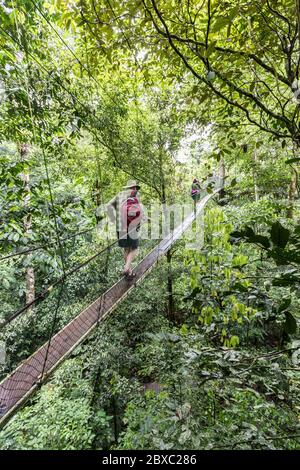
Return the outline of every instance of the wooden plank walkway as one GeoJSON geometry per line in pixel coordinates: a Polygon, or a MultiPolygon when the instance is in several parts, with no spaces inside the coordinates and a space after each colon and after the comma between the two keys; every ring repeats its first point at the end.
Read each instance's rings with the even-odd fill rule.
{"type": "MultiPolygon", "coordinates": [[[[196,217],[193,211],[176,229],[165,238],[149,253],[145,256],[135,269],[136,276],[134,281],[128,281],[122,278],[71,321],[46,343],[27,359],[20,364],[11,374],[0,383],[0,425],[1,427],[41,384],[46,381],[55,368],[68,357],[75,348],[80,343],[90,334],[100,321],[113,311],[116,307],[129,293],[150,271],[162,255],[166,253],[187,229],[196,217]]],[[[207,202],[216,192],[206,196],[198,203],[196,211],[197,215],[203,210],[207,202]]]]}

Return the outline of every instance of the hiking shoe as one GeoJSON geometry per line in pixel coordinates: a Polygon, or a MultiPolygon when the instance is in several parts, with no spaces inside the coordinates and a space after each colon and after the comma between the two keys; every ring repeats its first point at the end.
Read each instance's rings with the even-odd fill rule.
{"type": "Polygon", "coordinates": [[[126,280],[131,280],[135,278],[136,276],[136,274],[132,272],[131,273],[128,271],[124,273],[124,277],[125,275],[126,280]]]}

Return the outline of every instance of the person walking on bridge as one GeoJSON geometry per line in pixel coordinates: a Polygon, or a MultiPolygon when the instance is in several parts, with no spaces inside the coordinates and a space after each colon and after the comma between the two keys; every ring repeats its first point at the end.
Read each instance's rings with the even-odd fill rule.
{"type": "Polygon", "coordinates": [[[193,181],[191,191],[191,196],[193,200],[195,203],[199,202],[201,193],[201,188],[199,180],[196,178],[194,178],[193,181]]]}
{"type": "Polygon", "coordinates": [[[108,203],[108,215],[116,224],[116,228],[119,246],[124,249],[124,259],[125,263],[123,271],[123,275],[129,280],[133,279],[135,275],[132,270],[131,265],[138,253],[140,226],[143,214],[142,207],[139,200],[138,192],[140,188],[139,184],[135,180],[130,180],[120,193],[108,203]]]}

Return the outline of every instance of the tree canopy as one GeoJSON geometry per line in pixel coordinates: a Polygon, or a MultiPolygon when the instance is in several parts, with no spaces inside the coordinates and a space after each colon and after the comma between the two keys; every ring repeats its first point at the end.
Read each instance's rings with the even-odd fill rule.
{"type": "Polygon", "coordinates": [[[190,190],[195,177],[200,181],[201,197],[212,195],[204,211],[149,272],[141,284],[134,286],[126,299],[80,343],[30,399],[0,431],[0,449],[73,449],[122,450],[299,449],[299,374],[300,212],[299,207],[300,115],[300,0],[44,0],[0,0],[0,280],[0,379],[4,379],[32,355],[96,299],[122,279],[123,253],[116,240],[116,228],[106,215],[106,206],[127,184],[128,180],[136,180],[141,188],[138,195],[147,213],[148,222],[160,210],[156,230],[142,224],[140,250],[134,261],[134,268],[164,238],[163,224],[177,225],[174,210],[195,214],[190,190]]]}

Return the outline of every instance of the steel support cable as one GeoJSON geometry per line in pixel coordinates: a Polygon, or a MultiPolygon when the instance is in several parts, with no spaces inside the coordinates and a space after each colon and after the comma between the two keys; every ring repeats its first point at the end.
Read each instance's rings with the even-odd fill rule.
{"type": "MultiPolygon", "coordinates": [[[[97,119],[95,113],[90,110],[87,106],[78,99],[74,93],[67,88],[58,77],[54,77],[54,81],[67,93],[71,96],[73,100],[79,104],[85,112],[93,117],[93,119],[97,119]]],[[[99,137],[95,131],[96,130],[92,127],[85,121],[81,117],[81,120],[87,130],[92,133],[92,134],[99,143],[106,148],[111,152],[116,163],[119,164],[116,155],[116,149],[106,142],[99,137]]],[[[49,71],[32,53],[28,52],[28,54],[36,64],[49,75],[50,77],[53,71],[49,71]]],[[[0,25],[0,29],[6,35],[16,44],[22,49],[24,50],[23,45],[12,35],[8,32],[0,25]]],[[[131,171],[124,169],[120,166],[121,170],[127,174],[132,175],[131,171]]],[[[143,178],[139,177],[140,180],[148,186],[148,182],[143,178]]],[[[121,142],[127,146],[128,143],[121,138],[119,138],[120,142],[121,142]]],[[[76,129],[79,131],[81,130],[75,124],[76,129]]],[[[133,148],[132,144],[130,148],[133,148]]]]}
{"type": "MultiPolygon", "coordinates": [[[[67,271],[64,276],[62,276],[45,289],[37,296],[33,300],[14,312],[14,313],[0,325],[1,329],[12,321],[25,311],[34,305],[38,300],[44,300],[47,295],[53,290],[53,288],[60,284],[63,280],[67,278],[81,269],[98,257],[106,251],[108,248],[107,246],[100,251],[95,254],[91,257],[67,271]]],[[[119,240],[114,240],[109,246],[110,248],[116,244],[119,240]]]]}
{"type": "MultiPolygon", "coordinates": [[[[56,212],[54,202],[49,173],[46,155],[43,143],[41,128],[39,126],[39,133],[40,141],[44,163],[48,188],[49,192],[50,200],[51,207],[54,220],[56,235],[59,248],[62,267],[64,278],[66,273],[62,242],[61,242],[59,230],[57,222],[56,212]]],[[[27,95],[30,112],[32,128],[35,143],[36,141],[36,129],[34,117],[32,110],[32,105],[30,96],[29,91],[29,80],[28,78],[27,89],[27,95]]],[[[17,30],[19,43],[21,43],[21,32],[19,27],[17,15],[15,13],[15,22],[17,30]]],[[[28,68],[29,68],[28,51],[26,46],[24,46],[28,68]]],[[[42,123],[44,128],[44,121],[43,123],[42,123]]]]}
{"type": "MultiPolygon", "coordinates": [[[[15,312],[1,325],[3,327],[17,317],[26,310],[35,304],[39,300],[45,298],[45,295],[51,291],[53,287],[58,284],[68,276],[84,266],[91,261],[97,256],[101,253],[98,253],[92,257],[88,260],[72,269],[67,273],[64,268],[63,256],[62,260],[64,275],[50,286],[38,295],[37,297],[15,312]]],[[[48,170],[44,148],[42,147],[43,154],[46,170],[47,180],[49,188],[50,194],[50,198],[52,207],[54,208],[54,204],[48,170]]],[[[23,49],[20,39],[17,40],[0,26],[0,29],[6,34],[17,44],[23,49]]],[[[60,241],[57,223],[56,216],[55,218],[55,224],[56,230],[58,237],[58,241],[60,248],[61,254],[62,256],[62,246],[60,241]]],[[[42,68],[48,72],[48,70],[36,60],[34,56],[25,49],[26,54],[28,54],[42,68]]],[[[70,93],[64,86],[64,85],[60,83],[63,88],[69,93],[70,93]]],[[[76,100],[77,98],[72,93],[72,97],[76,100]]],[[[40,132],[40,138],[42,143],[42,137],[40,132]]],[[[27,99],[30,99],[29,95],[27,99]]],[[[100,251],[103,252],[103,250],[100,251]]]]}
{"type": "MultiPolygon", "coordinates": [[[[69,46],[49,20],[39,7],[34,0],[30,0],[36,7],[40,13],[47,23],[55,33],[60,40],[67,48],[80,65],[88,74],[90,78],[92,78],[95,83],[99,85],[104,92],[110,99],[115,105],[120,106],[111,95],[107,92],[106,88],[102,85],[100,81],[94,77],[89,68],[90,67],[86,67],[74,52],[69,46]]],[[[132,49],[131,45],[121,26],[120,25],[120,30],[126,41],[130,49],[132,49]]],[[[121,76],[119,77],[125,88],[128,94],[129,90],[121,76]]],[[[109,1],[109,6],[116,20],[118,20],[112,7],[109,1]]],[[[142,129],[140,122],[136,118],[134,120],[139,128],[142,129]]],[[[136,56],[135,58],[136,63],[138,63],[136,56]]],[[[139,113],[141,113],[140,109],[138,108],[139,113]]]]}
{"type": "Polygon", "coordinates": [[[57,242],[59,249],[62,266],[63,274],[64,279],[66,275],[65,262],[63,250],[63,246],[61,240],[58,226],[55,206],[54,201],[49,172],[45,149],[43,143],[43,138],[41,129],[39,127],[39,133],[41,145],[41,147],[44,163],[46,174],[46,178],[49,192],[51,208],[53,216],[57,241],[57,242]]]}
{"type": "MultiPolygon", "coordinates": [[[[51,241],[52,239],[51,237],[50,240],[47,244],[29,248],[26,250],[21,251],[7,255],[1,258],[0,257],[0,262],[14,257],[19,257],[35,251],[47,249],[49,246],[56,245],[58,241],[51,241]]],[[[66,237],[61,238],[61,241],[64,242],[74,238],[78,236],[85,235],[83,234],[89,233],[97,229],[97,227],[92,227],[94,228],[87,229],[68,236],[66,237]]]]}
{"type": "Polygon", "coordinates": [[[43,12],[39,6],[34,0],[30,0],[31,2],[36,8],[47,23],[55,33],[60,40],[65,46],[68,50],[73,56],[81,67],[86,71],[91,79],[99,86],[115,105],[119,106],[118,102],[108,93],[106,89],[99,80],[95,78],[93,74],[90,71],[82,62],[70,47],[68,44],[52,24],[47,17],[43,12]]]}
{"type": "MultiPolygon", "coordinates": [[[[65,280],[65,266],[63,253],[63,249],[61,241],[56,217],[56,213],[55,208],[52,191],[47,162],[45,150],[43,145],[42,138],[41,130],[39,129],[40,140],[42,145],[42,151],[44,162],[49,193],[50,197],[50,201],[52,212],[55,222],[55,229],[60,252],[60,255],[63,272],[64,273],[63,277],[65,280]]],[[[50,345],[56,322],[61,299],[62,293],[64,286],[64,280],[61,286],[61,288],[59,292],[57,301],[53,320],[47,349],[46,350],[44,362],[42,370],[41,378],[43,378],[43,374],[48,355],[50,345]]],[[[34,118],[32,112],[31,100],[29,93],[29,88],[27,88],[27,94],[30,112],[31,118],[32,130],[34,138],[34,141],[36,141],[35,127],[34,118]]],[[[21,34],[18,23],[17,17],[15,14],[15,22],[18,34],[19,43],[21,41],[21,34]]],[[[25,50],[27,61],[28,59],[28,52],[25,46],[25,50]]],[[[27,66],[30,64],[27,62],[27,66]]],[[[18,380],[17,383],[21,383],[18,380]]]]}
{"type": "MultiPolygon", "coordinates": [[[[69,51],[73,56],[81,67],[87,72],[89,76],[104,92],[109,98],[112,102],[120,108],[120,107],[116,100],[108,93],[106,89],[99,80],[95,78],[89,69],[89,67],[86,67],[74,52],[56,29],[48,19],[46,16],[39,7],[34,0],[29,0],[31,1],[33,5],[35,5],[37,9],[47,23],[55,33],[62,43],[66,46],[69,51]]],[[[121,79],[122,82],[125,86],[125,90],[126,88],[127,93],[129,93],[129,89],[127,88],[122,78],[121,79]]],[[[120,28],[123,35],[126,37],[124,33],[123,32],[122,28],[120,28]]],[[[110,7],[115,17],[115,14],[111,6],[110,7]]],[[[139,121],[135,120],[138,125],[140,125],[139,121]]]]}
{"type": "Polygon", "coordinates": [[[5,320],[0,324],[0,331],[8,324],[12,322],[16,318],[35,304],[36,302],[44,300],[49,293],[52,292],[53,288],[60,284],[62,281],[78,271],[90,263],[95,259],[101,255],[109,250],[118,243],[118,240],[115,240],[107,246],[83,262],[79,264],[72,268],[68,271],[62,276],[58,279],[52,283],[39,294],[33,300],[14,312],[5,320]]]}
{"type": "MultiPolygon", "coordinates": [[[[48,356],[49,349],[51,342],[52,337],[54,333],[59,308],[64,287],[66,273],[64,253],[59,231],[57,220],[56,212],[50,178],[46,154],[45,149],[43,143],[43,139],[41,127],[39,127],[39,134],[40,142],[43,158],[45,169],[48,188],[50,199],[51,210],[54,221],[54,223],[57,240],[63,273],[63,280],[58,296],[57,300],[51,329],[48,344],[46,351],[45,356],[43,367],[41,375],[41,380],[43,377],[44,371],[48,356]]],[[[34,117],[32,111],[31,101],[28,87],[28,102],[30,106],[32,122],[32,127],[33,135],[36,136],[35,131],[35,124],[34,117]]],[[[26,52],[27,64],[29,67],[28,55],[26,46],[26,52]]],[[[15,15],[16,26],[18,25],[17,20],[17,16],[15,15]]],[[[45,124],[43,120],[42,125],[45,131],[45,124]]],[[[21,38],[19,33],[19,41],[21,42],[21,38]]]]}
{"type": "Polygon", "coordinates": [[[65,276],[59,290],[59,291],[52,323],[47,346],[45,354],[44,361],[40,377],[40,381],[41,383],[43,379],[46,366],[50,348],[52,339],[55,332],[55,328],[56,324],[61,300],[64,288],[65,282],[65,276]]]}
{"type": "MultiPolygon", "coordinates": [[[[2,417],[1,424],[5,423],[14,413],[39,386],[42,368],[44,368],[43,375],[44,382],[51,372],[63,362],[80,343],[96,328],[99,316],[99,307],[100,297],[94,301],[57,333],[51,338],[51,345],[47,342],[26,360],[22,363],[5,379],[0,383],[0,405],[2,417]],[[48,351],[46,365],[45,362],[45,356],[47,349],[48,351]]],[[[136,268],[137,277],[135,282],[129,282],[122,278],[118,281],[104,293],[102,308],[101,319],[105,319],[116,307],[151,270],[155,265],[161,255],[169,249],[171,244],[175,242],[194,220],[191,213],[178,228],[150,251],[142,260],[136,268]]],[[[203,207],[211,196],[207,195],[199,206],[203,207]]]]}
{"type": "MultiPolygon", "coordinates": [[[[85,105],[78,100],[78,98],[63,85],[60,80],[55,79],[60,86],[69,94],[71,95],[73,99],[79,103],[80,105],[86,109],[85,105]]],[[[16,40],[13,36],[0,26],[0,30],[2,30],[6,35],[10,37],[10,39],[23,49],[25,49],[24,48],[20,41],[16,40]]],[[[40,63],[30,52],[26,51],[25,51],[41,68],[49,74],[50,74],[49,70],[40,63]]],[[[107,148],[107,144],[106,144],[100,139],[99,138],[97,134],[95,134],[87,125],[87,129],[91,131],[96,139],[97,140],[103,145],[107,148]]],[[[8,257],[15,256],[15,254],[13,255],[8,255],[8,257]]],[[[109,150],[113,151],[113,149],[109,147],[109,150]]],[[[89,109],[88,111],[91,113],[89,109]]],[[[7,257],[3,258],[6,259],[7,257]]],[[[93,117],[95,117],[94,114],[93,117]]]]}
{"type": "MultiPolygon", "coordinates": [[[[114,10],[110,1],[111,0],[105,0],[105,1],[108,5],[114,17],[117,22],[120,29],[121,33],[125,40],[129,48],[129,51],[134,51],[134,59],[136,68],[135,73],[134,86],[132,87],[136,90],[134,90],[134,95],[136,106],[137,113],[136,112],[136,117],[134,120],[136,124],[138,129],[143,132],[143,129],[141,125],[141,121],[137,119],[137,115],[139,113],[142,121],[144,119],[143,115],[140,109],[137,105],[137,71],[138,65],[142,71],[142,69],[137,58],[137,51],[135,45],[133,45],[125,33],[122,27],[122,25],[114,10]]],[[[121,82],[125,85],[125,89],[127,89],[127,87],[123,80],[121,74],[120,76],[121,82]]]]}
{"type": "MultiPolygon", "coordinates": [[[[109,0],[105,0],[109,7],[113,15],[119,26],[119,28],[127,44],[130,51],[134,49],[136,51],[135,47],[133,46],[132,45],[125,33],[119,21],[119,19],[116,15],[114,10],[109,0]]],[[[121,74],[119,77],[125,88],[125,89],[129,95],[130,91],[122,78],[121,74]]],[[[80,2],[80,8],[81,16],[84,21],[86,21],[82,12],[82,0],[80,2]]],[[[98,38],[93,31],[89,28],[93,36],[98,40],[98,38]]],[[[137,126],[141,123],[135,119],[137,126]]],[[[136,56],[135,55],[135,61],[138,65],[138,61],[136,56]]],[[[138,111],[141,113],[140,109],[138,107],[138,111]]],[[[135,97],[136,99],[136,95],[135,93],[135,97]]]]}
{"type": "MultiPolygon", "coordinates": [[[[54,77],[54,81],[67,93],[71,96],[73,100],[79,104],[82,108],[84,110],[89,114],[95,119],[97,118],[94,113],[83,103],[79,100],[75,94],[71,91],[63,84],[61,79],[57,77],[54,77]]],[[[41,63],[31,52],[27,51],[27,53],[31,58],[40,68],[42,70],[50,77],[53,71],[54,70],[50,70],[41,63]]],[[[7,31],[0,25],[0,29],[6,35],[16,44],[23,50],[26,52],[22,43],[17,39],[9,32],[7,31]]],[[[107,148],[112,151],[112,148],[108,146],[105,142],[101,140],[97,134],[93,134],[100,143],[107,148]]],[[[87,129],[92,132],[88,124],[83,120],[82,121],[87,129]]],[[[126,143],[125,141],[122,142],[126,143]]]]}

